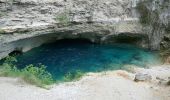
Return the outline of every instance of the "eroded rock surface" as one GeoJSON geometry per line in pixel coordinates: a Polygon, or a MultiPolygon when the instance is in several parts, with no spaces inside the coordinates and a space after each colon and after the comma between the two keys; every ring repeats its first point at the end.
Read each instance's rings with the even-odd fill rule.
{"type": "Polygon", "coordinates": [[[125,39],[125,42],[129,42],[129,38],[135,41],[130,41],[130,43],[136,44],[142,47],[148,47],[147,42],[148,42],[147,35],[142,32],[142,28],[138,21],[137,15],[136,15],[134,7],[134,1],[128,0],[123,1],[121,0],[40,0],[42,1],[36,0],[17,0],[13,1],[5,0],[0,0],[0,9],[1,13],[0,24],[0,34],[1,32],[0,39],[0,58],[4,57],[10,52],[15,50],[26,51],[34,47],[36,47],[44,43],[67,38],[73,39],[78,38],[88,39],[89,41],[99,43],[108,43],[119,42],[125,39]]]}
{"type": "Polygon", "coordinates": [[[38,46],[44,43],[49,42],[56,40],[68,38],[71,39],[80,38],[87,39],[92,42],[101,43],[111,43],[120,42],[134,44],[146,48],[150,48],[148,34],[143,31],[143,28],[138,19],[139,15],[135,7],[136,7],[139,0],[0,0],[0,58],[4,57],[10,52],[17,50],[25,51],[38,46]],[[38,37],[38,40],[33,39],[38,37]],[[47,36],[47,39],[43,38],[47,36]],[[19,47],[17,43],[20,43],[19,47]]]}

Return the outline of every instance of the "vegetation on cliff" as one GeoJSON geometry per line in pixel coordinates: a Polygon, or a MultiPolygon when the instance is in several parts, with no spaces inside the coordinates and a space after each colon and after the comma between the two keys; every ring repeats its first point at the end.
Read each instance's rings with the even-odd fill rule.
{"type": "Polygon", "coordinates": [[[4,30],[0,28],[0,34],[4,34],[6,32],[4,30]]]}
{"type": "Polygon", "coordinates": [[[70,24],[69,15],[68,17],[68,12],[64,11],[66,12],[63,12],[56,16],[55,20],[58,21],[59,21],[59,23],[63,26],[68,26],[70,24]]]}

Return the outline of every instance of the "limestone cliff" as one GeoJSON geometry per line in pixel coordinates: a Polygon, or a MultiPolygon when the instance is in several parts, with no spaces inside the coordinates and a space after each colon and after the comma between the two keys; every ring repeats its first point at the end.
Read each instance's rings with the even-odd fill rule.
{"type": "Polygon", "coordinates": [[[143,25],[143,30],[148,34],[149,38],[149,47],[154,50],[156,49],[160,49],[162,45],[163,48],[167,48],[167,46],[162,42],[161,44],[161,41],[164,41],[163,37],[167,34],[169,34],[168,29],[169,31],[170,17],[170,1],[168,0],[140,0],[137,7],[137,11],[139,12],[140,16],[139,16],[141,24],[143,25]]]}
{"type": "Polygon", "coordinates": [[[152,38],[150,38],[151,35],[142,30],[146,28],[142,26],[139,20],[140,14],[136,8],[140,0],[0,0],[0,58],[5,56],[12,51],[17,50],[26,51],[32,48],[40,45],[44,43],[53,41],[61,39],[69,38],[73,39],[76,38],[80,38],[87,39],[92,42],[103,43],[110,43],[121,42],[134,44],[142,47],[154,49],[159,49],[161,40],[162,40],[163,36],[160,39],[155,45],[151,45],[152,38]]]}

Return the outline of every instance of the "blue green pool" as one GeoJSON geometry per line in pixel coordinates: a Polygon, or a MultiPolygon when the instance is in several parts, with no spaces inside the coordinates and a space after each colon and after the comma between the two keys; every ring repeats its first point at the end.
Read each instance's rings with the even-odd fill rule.
{"type": "Polygon", "coordinates": [[[97,72],[109,70],[113,70],[122,69],[123,66],[127,64],[131,64],[136,65],[141,67],[145,67],[150,64],[154,64],[159,62],[159,57],[156,53],[130,45],[124,44],[115,44],[111,45],[105,44],[94,44],[86,41],[78,40],[62,40],[54,43],[46,44],[45,44],[39,47],[33,49],[27,52],[17,56],[17,61],[18,59],[17,65],[20,69],[21,68],[26,65],[30,64],[34,64],[35,65],[40,63],[46,66],[47,66],[47,71],[48,71],[52,74],[55,79],[59,80],[63,79],[64,75],[65,75],[70,72],[74,72],[78,70],[82,71],[83,72],[97,72]]]}

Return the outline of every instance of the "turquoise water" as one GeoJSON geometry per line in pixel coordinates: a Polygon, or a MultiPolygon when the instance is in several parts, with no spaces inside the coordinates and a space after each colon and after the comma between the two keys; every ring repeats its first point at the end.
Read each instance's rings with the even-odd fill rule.
{"type": "Polygon", "coordinates": [[[145,67],[149,64],[153,64],[157,62],[158,60],[158,55],[155,54],[157,53],[152,52],[133,46],[125,44],[118,44],[110,45],[102,44],[104,45],[98,44],[93,44],[86,41],[70,40],[62,40],[64,41],[59,41],[55,43],[46,44],[39,47],[33,49],[27,52],[17,56],[18,61],[17,64],[18,67],[21,68],[26,65],[30,64],[34,64],[35,65],[40,63],[46,66],[47,66],[47,71],[48,71],[52,74],[55,79],[59,80],[63,79],[64,75],[65,75],[70,72],[74,72],[78,70],[82,71],[83,72],[98,72],[108,70],[115,70],[120,69],[124,66],[122,65],[131,64],[143,67],[145,67]]]}

